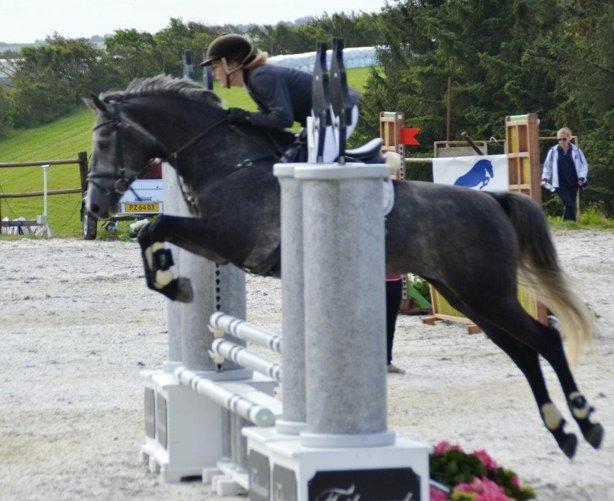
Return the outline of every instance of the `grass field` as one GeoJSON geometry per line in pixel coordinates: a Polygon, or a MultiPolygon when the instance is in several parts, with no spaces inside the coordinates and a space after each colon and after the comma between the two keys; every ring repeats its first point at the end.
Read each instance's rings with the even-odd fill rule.
{"type": "MultiPolygon", "coordinates": [[[[71,115],[37,128],[14,132],[4,140],[0,141],[0,162],[16,162],[65,159],[77,159],[77,152],[84,151],[91,153],[91,128],[95,117],[89,109],[80,109],[71,115]]],[[[79,194],[54,196],[49,198],[49,216],[52,229],[57,236],[72,237],[81,237],[80,209],[81,199],[79,194]]],[[[0,169],[0,193],[20,193],[34,191],[42,191],[43,180],[41,167],[0,169]]],[[[1,200],[2,217],[13,219],[20,216],[30,219],[42,213],[42,197],[34,198],[1,200]]],[[[79,184],[78,166],[55,166],[50,169],[49,189],[78,188],[79,184]]],[[[228,106],[256,109],[255,105],[244,90],[236,88],[230,89],[222,89],[216,84],[215,90],[222,98],[228,106]]],[[[370,68],[348,69],[348,83],[355,88],[362,91],[370,73],[370,68]]]]}

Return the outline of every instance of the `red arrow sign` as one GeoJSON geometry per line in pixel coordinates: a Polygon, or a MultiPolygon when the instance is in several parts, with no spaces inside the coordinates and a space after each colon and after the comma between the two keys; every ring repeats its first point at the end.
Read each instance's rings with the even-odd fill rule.
{"type": "Polygon", "coordinates": [[[421,129],[412,127],[402,127],[401,130],[401,141],[400,139],[401,144],[410,145],[418,145],[420,144],[418,140],[415,136],[420,133],[421,129]]]}

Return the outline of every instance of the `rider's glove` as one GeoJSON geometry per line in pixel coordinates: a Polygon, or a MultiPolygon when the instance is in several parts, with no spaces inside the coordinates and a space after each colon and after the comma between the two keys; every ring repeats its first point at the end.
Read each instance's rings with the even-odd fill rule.
{"type": "Polygon", "coordinates": [[[228,108],[226,116],[228,123],[246,123],[250,122],[250,113],[244,109],[238,108],[228,108]]]}

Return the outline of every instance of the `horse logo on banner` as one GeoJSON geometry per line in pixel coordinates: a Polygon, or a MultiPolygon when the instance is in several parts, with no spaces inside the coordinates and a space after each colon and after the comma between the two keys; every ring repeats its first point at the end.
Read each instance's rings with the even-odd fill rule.
{"type": "Polygon", "coordinates": [[[483,189],[490,181],[494,176],[493,166],[491,161],[487,159],[480,159],[471,168],[470,170],[458,178],[454,183],[454,185],[472,188],[478,187],[479,190],[483,189]]]}
{"type": "Polygon", "coordinates": [[[509,186],[508,171],[508,162],[507,155],[500,155],[453,157],[442,157],[433,159],[433,181],[437,183],[458,186],[476,190],[495,192],[508,190],[509,186]]]}

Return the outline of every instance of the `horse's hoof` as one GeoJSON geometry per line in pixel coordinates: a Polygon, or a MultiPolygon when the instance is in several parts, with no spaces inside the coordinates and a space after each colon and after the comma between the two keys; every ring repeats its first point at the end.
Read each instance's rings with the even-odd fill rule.
{"type": "Polygon", "coordinates": [[[188,303],[192,302],[194,297],[190,279],[183,277],[178,277],[176,280],[176,294],[174,300],[179,302],[188,303]]]}
{"type": "Polygon", "coordinates": [[[560,448],[569,459],[572,459],[575,454],[578,442],[577,437],[573,434],[566,434],[563,440],[559,444],[560,448]]]}
{"type": "Polygon", "coordinates": [[[598,449],[602,442],[604,434],[604,429],[602,425],[598,423],[591,423],[590,428],[585,432],[583,432],[584,437],[586,440],[593,448],[598,449]]]}

